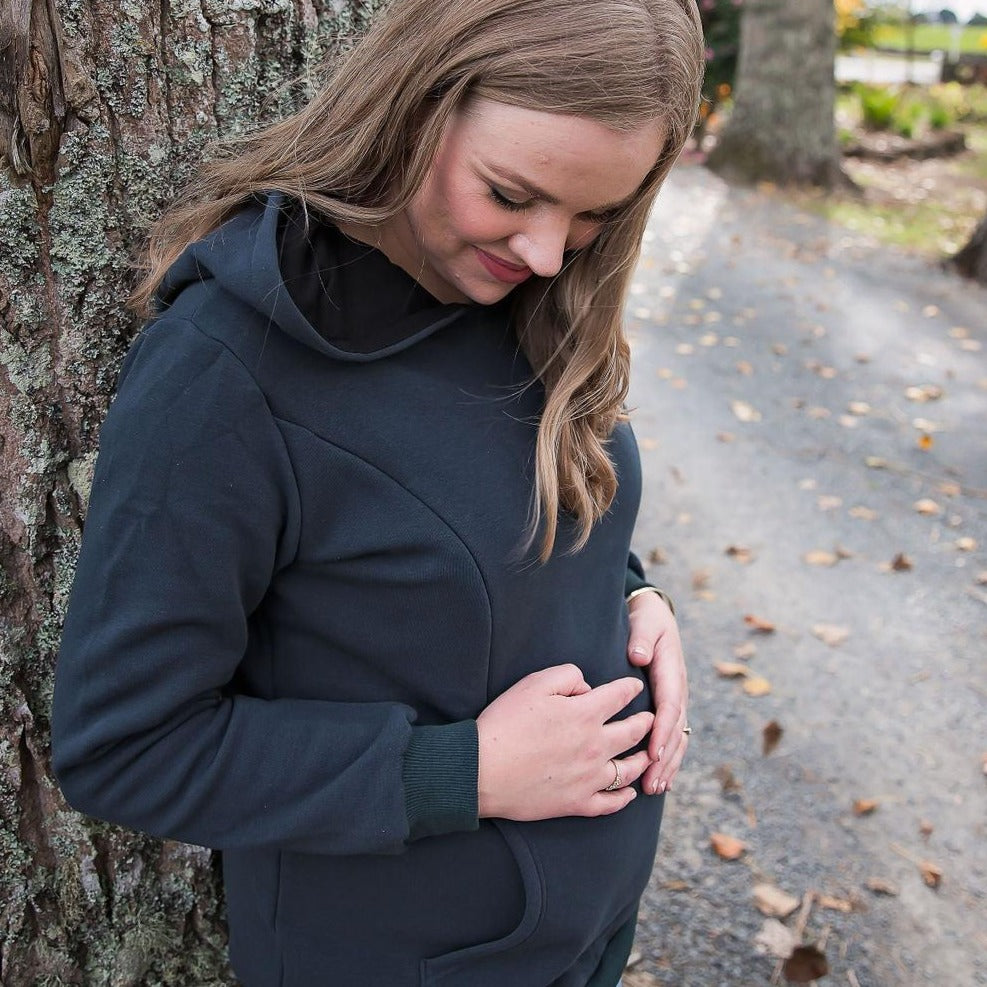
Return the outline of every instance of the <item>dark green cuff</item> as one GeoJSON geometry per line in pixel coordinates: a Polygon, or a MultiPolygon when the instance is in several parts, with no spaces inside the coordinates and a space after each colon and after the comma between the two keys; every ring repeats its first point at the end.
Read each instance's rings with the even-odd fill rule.
{"type": "Polygon", "coordinates": [[[644,569],[639,559],[634,553],[630,553],[628,561],[628,565],[625,578],[625,584],[624,595],[625,599],[633,592],[638,589],[652,586],[644,576],[644,569]]]}
{"type": "Polygon", "coordinates": [[[411,740],[404,756],[403,777],[410,840],[453,832],[477,830],[478,826],[478,744],[476,720],[466,720],[447,725],[412,727],[411,740]]]}

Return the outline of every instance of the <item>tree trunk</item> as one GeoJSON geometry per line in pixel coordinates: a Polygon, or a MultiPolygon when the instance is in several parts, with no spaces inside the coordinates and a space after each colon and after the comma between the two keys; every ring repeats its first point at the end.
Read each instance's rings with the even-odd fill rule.
{"type": "Polygon", "coordinates": [[[987,215],[981,220],[965,246],[948,260],[947,264],[964,276],[974,279],[983,284],[987,284],[987,215]]]}
{"type": "Polygon", "coordinates": [[[48,733],[53,666],[88,498],[98,434],[122,357],[138,326],[122,305],[134,280],[127,268],[151,220],[179,187],[209,142],[282,115],[307,88],[285,85],[363,29],[378,0],[37,0],[0,0],[0,645],[0,981],[7,987],[70,984],[113,987],[234,983],[226,965],[223,907],[215,860],[208,850],[145,838],[85,819],[67,808],[50,774],[48,733]]]}
{"type": "Polygon", "coordinates": [[[812,184],[830,187],[841,178],[834,123],[834,69],[835,47],[834,9],[832,0],[745,0],[741,25],[740,49],[733,111],[707,163],[726,177],[743,181],[769,180],[785,184],[812,184]]]}

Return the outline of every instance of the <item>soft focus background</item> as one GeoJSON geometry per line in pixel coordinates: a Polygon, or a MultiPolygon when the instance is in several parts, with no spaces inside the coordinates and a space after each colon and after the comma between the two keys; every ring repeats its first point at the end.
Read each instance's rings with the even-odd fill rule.
{"type": "MultiPolygon", "coordinates": [[[[708,82],[694,141],[672,174],[654,215],[626,311],[635,361],[631,398],[647,482],[635,544],[653,580],[676,597],[692,670],[692,742],[688,765],[668,798],[660,855],[644,906],[626,987],[731,987],[816,980],[853,987],[986,984],[987,723],[987,355],[987,0],[941,4],[808,0],[699,0],[707,35],[708,82]]],[[[47,737],[52,668],[83,521],[98,435],[122,356],[139,325],[122,310],[142,232],[216,137],[236,135],[291,110],[314,83],[294,81],[353,40],[383,4],[356,0],[25,0],[0,7],[0,468],[0,981],[5,985],[229,985],[216,861],[207,850],[151,840],[86,820],[66,808],[51,778],[47,737]]]]}

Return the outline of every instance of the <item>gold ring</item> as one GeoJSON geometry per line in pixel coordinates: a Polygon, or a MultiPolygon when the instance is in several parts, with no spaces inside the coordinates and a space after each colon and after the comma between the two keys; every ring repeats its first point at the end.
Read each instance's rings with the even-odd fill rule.
{"type": "Polygon", "coordinates": [[[614,780],[603,790],[608,792],[616,790],[622,787],[623,783],[619,768],[619,767],[614,759],[610,759],[609,763],[613,766],[615,774],[614,780]]]}

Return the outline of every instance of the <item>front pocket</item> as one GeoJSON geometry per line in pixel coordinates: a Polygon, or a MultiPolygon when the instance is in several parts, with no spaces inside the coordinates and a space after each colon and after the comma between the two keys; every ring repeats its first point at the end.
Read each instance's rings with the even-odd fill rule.
{"type": "MultiPolygon", "coordinates": [[[[459,987],[466,982],[472,987],[502,987],[506,982],[495,961],[497,957],[519,947],[534,934],[542,917],[544,906],[544,882],[536,859],[516,823],[504,820],[491,820],[492,824],[499,833],[511,854],[523,884],[524,894],[524,907],[517,925],[506,934],[498,938],[453,950],[421,961],[420,987],[459,987]],[[481,970],[476,969],[476,965],[484,960],[481,970]]],[[[482,895],[484,890],[477,887],[477,892],[482,895]]]]}

